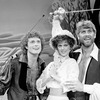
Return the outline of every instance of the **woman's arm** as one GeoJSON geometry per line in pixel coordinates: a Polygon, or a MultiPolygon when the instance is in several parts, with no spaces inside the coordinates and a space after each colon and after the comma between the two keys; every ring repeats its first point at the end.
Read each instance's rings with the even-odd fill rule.
{"type": "Polygon", "coordinates": [[[61,81],[57,73],[57,70],[54,68],[53,67],[50,71],[50,74],[51,78],[55,80],[60,83],[61,81]]]}
{"type": "Polygon", "coordinates": [[[51,62],[44,70],[41,75],[36,82],[37,90],[41,93],[43,93],[46,88],[47,83],[53,79],[51,78],[49,72],[50,74],[50,67],[51,67],[53,63],[51,62]]]}

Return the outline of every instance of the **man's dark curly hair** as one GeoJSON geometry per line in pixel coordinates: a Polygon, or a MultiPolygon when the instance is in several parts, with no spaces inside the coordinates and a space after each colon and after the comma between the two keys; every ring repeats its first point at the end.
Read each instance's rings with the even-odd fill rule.
{"type": "Polygon", "coordinates": [[[40,33],[35,31],[33,32],[30,33],[30,32],[25,35],[22,39],[20,44],[21,46],[22,52],[26,57],[27,55],[27,49],[26,48],[28,43],[28,39],[34,37],[38,37],[41,41],[41,45],[42,49],[41,52],[42,52],[44,44],[44,42],[43,37],[39,34],[40,33]]]}
{"type": "Polygon", "coordinates": [[[67,41],[71,48],[73,48],[73,47],[75,44],[75,40],[72,38],[66,35],[59,35],[57,36],[51,40],[51,44],[55,50],[56,48],[57,50],[58,43],[62,42],[63,41],[67,41]]]}

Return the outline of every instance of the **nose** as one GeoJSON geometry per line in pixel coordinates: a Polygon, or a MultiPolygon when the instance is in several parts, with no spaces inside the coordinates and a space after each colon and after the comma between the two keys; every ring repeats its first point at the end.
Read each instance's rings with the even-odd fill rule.
{"type": "Polygon", "coordinates": [[[38,42],[35,42],[35,45],[38,45],[38,42]]]}
{"type": "Polygon", "coordinates": [[[85,34],[88,35],[89,35],[89,32],[87,30],[85,34]]]}
{"type": "Polygon", "coordinates": [[[85,35],[90,35],[90,32],[87,30],[85,33],[85,35]]]}
{"type": "Polygon", "coordinates": [[[62,51],[64,48],[64,46],[61,46],[62,51]]]}
{"type": "Polygon", "coordinates": [[[38,45],[37,41],[36,43],[35,41],[34,46],[37,47],[38,45]]]}

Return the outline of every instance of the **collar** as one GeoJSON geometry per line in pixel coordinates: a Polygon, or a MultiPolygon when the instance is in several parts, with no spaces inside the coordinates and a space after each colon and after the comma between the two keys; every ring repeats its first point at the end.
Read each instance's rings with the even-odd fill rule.
{"type": "MultiPolygon", "coordinates": [[[[28,63],[26,56],[26,55],[21,54],[19,58],[19,61],[24,63],[28,63]]],[[[39,57],[38,58],[37,60],[39,65],[42,65],[43,62],[44,64],[44,60],[39,57]]]]}
{"type": "Polygon", "coordinates": [[[27,63],[27,60],[25,55],[21,54],[19,58],[19,61],[25,63],[27,63]]]}
{"type": "Polygon", "coordinates": [[[54,57],[54,61],[57,61],[57,63],[60,62],[64,62],[68,57],[67,56],[63,57],[60,55],[59,54],[57,50],[56,49],[53,55],[54,57]]]}
{"type": "MultiPolygon", "coordinates": [[[[90,55],[92,57],[96,60],[98,61],[98,54],[99,50],[95,43],[94,42],[93,46],[94,44],[93,49],[90,55]]],[[[82,53],[82,49],[80,48],[74,51],[76,52],[80,52],[81,55],[82,53]]]]}

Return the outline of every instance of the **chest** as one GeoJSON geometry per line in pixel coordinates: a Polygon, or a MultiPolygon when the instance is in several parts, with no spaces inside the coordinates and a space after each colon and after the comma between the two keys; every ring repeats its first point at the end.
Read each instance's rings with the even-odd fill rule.
{"type": "Polygon", "coordinates": [[[41,67],[37,67],[39,68],[33,70],[29,69],[28,70],[28,66],[27,63],[22,63],[22,62],[18,64],[15,70],[16,70],[15,73],[12,74],[14,74],[12,80],[13,85],[22,89],[23,90],[27,91],[27,81],[31,81],[35,80],[40,76],[42,68],[41,70],[41,67]]]}

